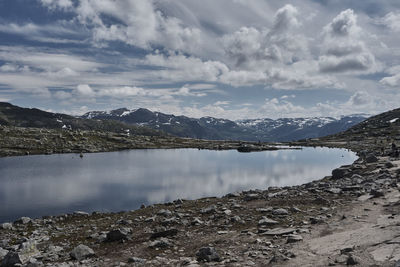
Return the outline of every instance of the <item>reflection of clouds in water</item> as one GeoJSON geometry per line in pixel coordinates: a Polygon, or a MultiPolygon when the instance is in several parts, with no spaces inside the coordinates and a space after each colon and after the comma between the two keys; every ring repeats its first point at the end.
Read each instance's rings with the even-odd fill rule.
{"type": "Polygon", "coordinates": [[[0,180],[0,215],[11,209],[20,209],[22,214],[26,208],[33,209],[39,206],[58,207],[61,213],[67,207],[76,203],[83,203],[83,209],[90,210],[97,208],[118,210],[119,205],[135,208],[147,199],[148,203],[164,202],[180,198],[192,199],[207,196],[221,196],[230,192],[251,189],[264,189],[270,186],[296,185],[329,175],[332,169],[341,165],[350,163],[355,160],[354,154],[339,150],[306,148],[302,150],[286,150],[250,153],[239,153],[235,151],[201,151],[189,149],[181,150],[141,150],[110,153],[88,154],[82,160],[73,158],[69,155],[37,156],[17,158],[0,159],[0,172],[4,174],[0,180]]]}

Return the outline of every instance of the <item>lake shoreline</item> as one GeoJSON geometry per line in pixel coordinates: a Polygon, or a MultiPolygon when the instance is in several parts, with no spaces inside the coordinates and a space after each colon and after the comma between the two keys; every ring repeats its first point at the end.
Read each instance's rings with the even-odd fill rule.
{"type": "Polygon", "coordinates": [[[350,264],[390,266],[398,260],[392,256],[393,240],[398,236],[396,225],[400,222],[399,210],[399,160],[390,156],[390,142],[376,142],[376,138],[367,138],[361,142],[347,137],[336,136],[299,142],[291,142],[286,145],[335,147],[350,149],[360,157],[352,164],[341,167],[332,171],[332,175],[303,185],[262,190],[254,190],[232,193],[220,198],[212,197],[193,200],[178,200],[168,203],[152,205],[138,210],[115,213],[92,213],[79,212],[69,215],[51,216],[39,219],[22,218],[14,223],[1,225],[0,236],[6,260],[16,258],[24,264],[29,261],[59,266],[198,266],[202,264],[216,266],[294,266],[311,264],[315,266],[341,265],[350,264]],[[373,235],[378,241],[370,240],[373,235]]]}

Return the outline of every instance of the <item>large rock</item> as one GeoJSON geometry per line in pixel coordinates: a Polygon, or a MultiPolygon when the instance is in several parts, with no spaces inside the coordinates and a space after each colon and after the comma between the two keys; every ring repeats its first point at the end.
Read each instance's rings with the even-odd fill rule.
{"type": "Polygon", "coordinates": [[[340,179],[344,177],[348,174],[349,170],[350,169],[342,167],[340,168],[334,169],[332,172],[332,179],[340,179]]]}
{"type": "Polygon", "coordinates": [[[8,250],[6,250],[0,247],[0,263],[2,259],[8,254],[8,250]]]}
{"type": "Polygon", "coordinates": [[[115,229],[117,230],[113,230],[107,233],[106,237],[106,241],[109,242],[113,242],[125,240],[128,238],[128,234],[125,230],[121,229],[115,229]]]}
{"type": "Polygon", "coordinates": [[[378,158],[373,154],[368,154],[365,160],[367,163],[373,163],[378,162],[378,158]]]}
{"type": "Polygon", "coordinates": [[[214,247],[202,247],[204,248],[200,248],[198,252],[196,254],[198,262],[199,261],[205,261],[209,262],[214,261],[220,261],[221,259],[214,247]]]}
{"type": "Polygon", "coordinates": [[[24,261],[24,260],[19,253],[11,251],[4,257],[4,258],[2,261],[1,267],[13,267],[17,265],[21,265],[25,263],[27,261],[24,261]]]}
{"type": "Polygon", "coordinates": [[[273,210],[272,213],[274,215],[286,216],[290,214],[289,213],[286,209],[280,208],[273,210]]]}
{"type": "Polygon", "coordinates": [[[94,251],[86,245],[81,244],[76,247],[70,252],[70,255],[72,259],[80,261],[87,258],[92,257],[95,255],[94,251]]]}
{"type": "Polygon", "coordinates": [[[287,243],[293,243],[298,242],[303,240],[302,236],[300,235],[291,234],[289,235],[288,235],[287,239],[287,243]]]}

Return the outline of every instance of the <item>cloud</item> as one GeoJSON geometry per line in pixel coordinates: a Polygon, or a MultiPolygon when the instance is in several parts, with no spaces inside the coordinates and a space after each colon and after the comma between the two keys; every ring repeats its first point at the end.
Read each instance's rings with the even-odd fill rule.
{"type": "Polygon", "coordinates": [[[86,84],[79,84],[76,89],[76,93],[81,96],[87,97],[94,96],[95,94],[94,90],[88,85],[86,84]]]}
{"type": "Polygon", "coordinates": [[[362,39],[363,35],[362,29],[357,25],[357,16],[351,8],[343,11],[332,20],[323,30],[324,38],[322,49],[323,53],[319,58],[319,68],[322,73],[350,73],[354,72],[363,73],[377,72],[379,65],[376,61],[375,57],[367,47],[362,39]]]}
{"type": "Polygon", "coordinates": [[[73,2],[70,0],[40,0],[42,4],[43,5],[47,7],[52,10],[56,9],[60,9],[67,10],[73,7],[73,2]]]}
{"type": "Polygon", "coordinates": [[[377,25],[381,25],[386,27],[391,30],[395,32],[400,32],[400,12],[398,11],[394,11],[396,12],[391,12],[387,13],[384,17],[376,19],[375,22],[377,25]]]}

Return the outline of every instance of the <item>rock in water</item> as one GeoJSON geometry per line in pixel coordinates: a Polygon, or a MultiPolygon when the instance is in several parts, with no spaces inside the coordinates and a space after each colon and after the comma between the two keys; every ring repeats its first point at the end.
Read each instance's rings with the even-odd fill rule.
{"type": "Polygon", "coordinates": [[[94,251],[86,245],[80,244],[71,251],[70,254],[71,258],[76,260],[80,261],[89,257],[91,257],[95,255],[94,251]]]}
{"type": "Polygon", "coordinates": [[[214,261],[219,261],[221,260],[219,255],[215,249],[214,247],[202,247],[204,248],[200,248],[198,252],[196,254],[198,262],[199,261],[205,261],[209,262],[214,261]]]}

